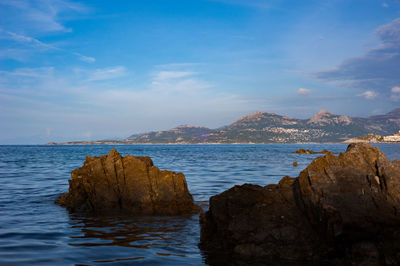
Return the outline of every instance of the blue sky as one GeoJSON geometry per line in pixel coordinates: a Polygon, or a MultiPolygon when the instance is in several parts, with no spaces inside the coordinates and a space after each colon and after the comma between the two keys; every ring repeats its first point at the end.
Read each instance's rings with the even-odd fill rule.
{"type": "Polygon", "coordinates": [[[172,128],[182,124],[199,125],[214,128],[231,123],[242,115],[260,110],[301,118],[308,118],[322,108],[333,113],[354,116],[367,116],[384,113],[400,106],[400,0],[332,0],[328,1],[236,0],[69,1],[65,0],[0,0],[0,144],[24,144],[60,141],[114,138],[123,138],[135,133],[172,128]]]}

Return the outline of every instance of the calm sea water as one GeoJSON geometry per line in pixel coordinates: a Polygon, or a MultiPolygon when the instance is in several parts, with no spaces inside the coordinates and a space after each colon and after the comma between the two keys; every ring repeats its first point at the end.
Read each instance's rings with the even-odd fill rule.
{"type": "MultiPolygon", "coordinates": [[[[210,196],[217,194],[237,184],[250,183],[264,185],[278,182],[285,174],[294,177],[319,155],[299,154],[291,153],[300,148],[318,150],[327,149],[336,153],[345,152],[346,144],[305,145],[285,144],[273,144],[271,145],[135,145],[117,146],[0,146],[0,265],[66,265],[81,264],[86,265],[135,264],[168,265],[204,265],[204,259],[198,247],[200,230],[197,214],[190,217],[137,217],[133,216],[109,217],[100,217],[72,214],[54,203],[55,199],[68,190],[68,180],[72,170],[82,165],[86,155],[99,156],[107,153],[114,147],[123,155],[150,156],[158,168],[185,173],[190,191],[197,202],[207,208],[206,204],[210,196]],[[292,161],[298,161],[298,167],[292,167],[292,161]]],[[[400,144],[382,144],[377,146],[391,159],[400,158],[400,144]]]]}

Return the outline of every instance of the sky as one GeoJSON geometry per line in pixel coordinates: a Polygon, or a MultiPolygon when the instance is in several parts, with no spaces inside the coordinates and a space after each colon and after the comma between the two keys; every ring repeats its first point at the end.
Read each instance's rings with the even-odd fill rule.
{"type": "Polygon", "coordinates": [[[0,0],[0,144],[39,144],[55,141],[122,139],[136,133],[169,129],[186,124],[217,128],[231,123],[246,114],[261,110],[297,118],[308,118],[323,108],[335,114],[365,117],[388,112],[400,106],[400,0],[287,0],[127,0],[123,1],[17,0],[0,0]]]}

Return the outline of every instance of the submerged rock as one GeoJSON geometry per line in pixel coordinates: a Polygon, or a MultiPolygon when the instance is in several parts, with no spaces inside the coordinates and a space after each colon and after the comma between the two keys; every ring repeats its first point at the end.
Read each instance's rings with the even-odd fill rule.
{"type": "Polygon", "coordinates": [[[150,157],[136,157],[129,155],[123,157],[113,148],[109,154],[99,157],[93,157],[87,156],[83,166],[71,172],[72,179],[69,182],[69,192],[61,196],[56,202],[72,211],[112,212],[117,211],[144,214],[162,214],[171,215],[198,212],[201,208],[193,203],[193,197],[189,192],[185,178],[182,173],[176,173],[169,171],[161,171],[154,166],[150,157]]]}
{"type": "Polygon", "coordinates": [[[315,160],[295,178],[285,177],[276,185],[260,186],[247,184],[234,187],[218,195],[211,197],[209,210],[201,216],[201,247],[207,255],[207,261],[211,264],[226,264],[230,261],[236,264],[303,265],[397,265],[400,260],[400,160],[390,162],[379,149],[367,144],[350,144],[345,153],[336,156],[328,154],[315,160]]]}

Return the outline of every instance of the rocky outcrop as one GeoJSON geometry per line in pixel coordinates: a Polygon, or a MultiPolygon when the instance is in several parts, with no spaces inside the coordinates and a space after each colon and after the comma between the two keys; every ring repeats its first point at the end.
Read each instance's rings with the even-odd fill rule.
{"type": "Polygon", "coordinates": [[[211,197],[209,210],[201,216],[201,247],[207,255],[208,263],[218,265],[226,264],[297,265],[398,265],[400,257],[400,161],[396,160],[391,162],[376,148],[368,144],[350,144],[346,152],[336,156],[328,154],[315,160],[295,178],[285,177],[276,185],[260,186],[247,184],[234,187],[218,195],[211,197]]]}
{"type": "Polygon", "coordinates": [[[123,157],[113,148],[109,154],[99,157],[93,157],[87,156],[83,166],[71,172],[72,179],[69,182],[69,192],[61,196],[56,202],[72,211],[111,212],[121,211],[123,212],[143,214],[161,214],[172,215],[190,213],[199,211],[200,207],[196,206],[193,202],[193,197],[189,192],[185,178],[182,173],[176,173],[169,171],[160,171],[153,163],[150,157],[136,157],[129,155],[123,157]]]}

